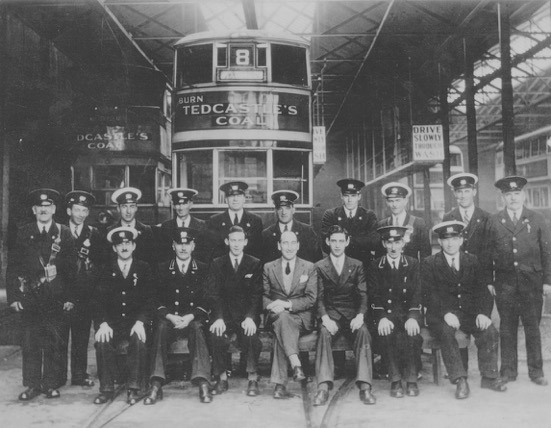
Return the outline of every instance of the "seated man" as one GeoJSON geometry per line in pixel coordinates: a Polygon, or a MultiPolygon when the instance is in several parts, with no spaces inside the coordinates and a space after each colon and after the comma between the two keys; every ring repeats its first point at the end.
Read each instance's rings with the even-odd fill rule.
{"type": "Polygon", "coordinates": [[[390,396],[400,398],[404,396],[402,380],[407,382],[406,392],[408,396],[419,396],[419,390],[417,384],[417,370],[416,363],[420,357],[420,348],[422,344],[422,339],[420,335],[420,325],[422,318],[421,308],[422,294],[419,279],[419,264],[418,259],[401,254],[406,243],[404,239],[409,227],[395,226],[385,226],[377,229],[382,239],[382,244],[386,250],[386,255],[372,262],[368,272],[368,281],[372,298],[372,306],[375,318],[378,323],[378,333],[381,341],[391,383],[390,396]]]}
{"type": "Polygon", "coordinates": [[[324,405],[328,401],[329,391],[332,387],[334,378],[334,363],[332,349],[332,342],[343,333],[349,341],[353,341],[353,345],[356,362],[356,383],[360,391],[360,400],[365,404],[375,404],[376,400],[371,392],[372,374],[372,360],[370,342],[370,335],[364,320],[368,305],[367,289],[365,276],[362,262],[345,255],[345,250],[350,241],[348,233],[345,229],[338,225],[333,225],[328,230],[326,241],[331,255],[316,263],[316,267],[318,286],[318,315],[321,319],[316,354],[316,373],[318,385],[318,390],[313,402],[314,406],[324,405]]]}
{"type": "Polygon", "coordinates": [[[470,391],[467,381],[467,372],[463,364],[455,334],[458,329],[474,336],[478,351],[479,370],[482,376],[481,387],[500,392],[507,390],[505,384],[498,376],[498,333],[490,318],[493,305],[492,297],[486,285],[482,270],[476,257],[460,251],[463,241],[462,232],[465,224],[458,221],[445,221],[434,226],[433,230],[437,235],[442,251],[425,259],[422,263],[421,272],[421,280],[424,287],[425,305],[427,307],[426,320],[431,333],[440,343],[443,359],[451,382],[456,385],[456,399],[463,399],[469,397],[470,391]]]}
{"type": "Polygon", "coordinates": [[[263,273],[263,308],[268,311],[267,324],[272,326],[275,335],[274,346],[274,355],[271,374],[271,382],[275,383],[274,398],[279,399],[288,397],[286,389],[287,379],[287,358],[294,371],[293,379],[297,382],[305,379],[299,356],[298,342],[300,335],[311,331],[313,327],[313,309],[316,303],[317,295],[317,277],[313,263],[301,259],[296,256],[299,246],[297,236],[292,232],[288,231],[281,234],[278,246],[281,253],[281,257],[265,265],[263,273]]]}
{"type": "Polygon", "coordinates": [[[210,376],[210,360],[205,333],[205,325],[208,321],[208,312],[206,302],[206,290],[205,286],[207,266],[193,258],[193,252],[195,248],[196,231],[188,228],[175,228],[172,236],[174,256],[171,260],[161,263],[158,269],[158,274],[156,303],[158,319],[153,340],[151,363],[151,390],[144,401],[144,405],[154,405],[158,399],[162,399],[162,386],[166,379],[165,373],[169,346],[180,337],[187,337],[189,350],[191,355],[192,369],[191,379],[193,383],[199,386],[199,395],[201,403],[210,403],[212,399],[209,382],[210,376]]]}
{"type": "Polygon", "coordinates": [[[148,323],[151,317],[151,303],[154,293],[150,264],[132,257],[136,247],[137,230],[129,227],[113,228],[106,237],[112,245],[117,258],[103,269],[99,276],[93,296],[93,307],[96,329],[95,340],[98,374],[100,385],[100,393],[94,400],[94,404],[103,404],[112,399],[114,392],[114,380],[116,376],[116,350],[119,343],[125,340],[129,341],[128,356],[127,403],[133,405],[140,399],[139,391],[143,383],[146,360],[146,333],[144,325],[148,323]]]}
{"type": "Polygon", "coordinates": [[[249,381],[247,391],[247,396],[255,396],[259,394],[258,385],[257,367],[262,345],[257,330],[262,299],[262,285],[261,278],[262,266],[260,260],[244,253],[247,242],[246,234],[243,228],[239,226],[232,226],[225,241],[229,249],[229,254],[214,259],[211,265],[208,284],[213,310],[211,316],[214,321],[210,327],[213,358],[213,375],[219,378],[212,393],[219,394],[225,392],[228,388],[227,371],[227,354],[229,347],[229,338],[233,333],[237,334],[238,341],[246,359],[246,369],[249,381]]]}

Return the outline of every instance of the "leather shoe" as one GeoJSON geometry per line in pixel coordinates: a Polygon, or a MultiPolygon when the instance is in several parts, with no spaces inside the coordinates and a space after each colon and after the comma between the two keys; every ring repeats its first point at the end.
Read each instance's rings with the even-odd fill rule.
{"type": "Polygon", "coordinates": [[[112,400],[113,398],[113,393],[105,392],[101,392],[103,393],[98,394],[94,400],[93,403],[98,405],[107,403],[107,402],[112,400]]]}
{"type": "Polygon", "coordinates": [[[219,380],[221,379],[217,380],[211,392],[213,396],[214,395],[219,395],[227,391],[229,387],[228,380],[219,380]]]}
{"type": "Polygon", "coordinates": [[[417,383],[413,382],[408,382],[406,388],[406,395],[411,397],[415,397],[419,395],[419,389],[417,383]]]}
{"type": "Polygon", "coordinates": [[[326,404],[328,400],[329,396],[329,392],[327,390],[321,389],[322,390],[318,390],[314,398],[313,402],[313,406],[322,406],[326,404]]]}
{"type": "Polygon", "coordinates": [[[154,405],[157,401],[158,400],[162,400],[163,398],[163,391],[160,382],[156,381],[155,380],[152,384],[151,390],[144,400],[144,405],[154,405]]]}
{"type": "Polygon", "coordinates": [[[483,377],[481,381],[481,388],[489,389],[498,392],[503,392],[507,390],[506,383],[505,381],[499,378],[489,378],[483,377]]]}
{"type": "Polygon", "coordinates": [[[460,377],[462,378],[459,378],[456,384],[456,390],[455,395],[456,399],[463,399],[468,398],[468,397],[470,393],[470,389],[466,378],[464,377],[460,377]]]}
{"type": "Polygon", "coordinates": [[[372,394],[371,389],[371,388],[363,390],[360,390],[359,395],[361,401],[365,404],[371,405],[376,403],[376,399],[374,395],[372,394]]]}
{"type": "Polygon", "coordinates": [[[401,381],[391,382],[390,396],[394,398],[401,398],[404,396],[404,392],[401,381]]]}
{"type": "Polygon", "coordinates": [[[293,379],[295,382],[299,382],[302,381],[307,378],[306,377],[303,370],[301,366],[295,366],[293,369],[293,379]]]}
{"type": "Polygon", "coordinates": [[[59,398],[60,397],[60,393],[57,389],[51,388],[50,388],[46,390],[45,394],[47,399],[59,398]]]}
{"type": "Polygon", "coordinates": [[[253,380],[251,380],[248,382],[247,393],[246,391],[247,396],[255,396],[259,395],[259,391],[258,382],[253,380]]]}
{"type": "Polygon", "coordinates": [[[31,400],[39,395],[40,395],[41,391],[39,388],[36,388],[30,387],[20,394],[18,398],[21,401],[27,401],[31,400]]]}
{"type": "Polygon", "coordinates": [[[200,402],[203,403],[211,403],[213,399],[211,391],[208,383],[206,382],[202,382],[199,386],[199,394],[200,402]]]}
{"type": "Polygon", "coordinates": [[[127,404],[132,405],[136,404],[137,402],[141,400],[142,396],[141,397],[138,391],[139,390],[132,389],[128,389],[127,392],[127,404]]]}
{"type": "Polygon", "coordinates": [[[288,397],[288,394],[285,385],[280,384],[276,384],[273,394],[273,398],[276,399],[283,399],[288,397]]]}
{"type": "Polygon", "coordinates": [[[71,385],[75,386],[92,387],[96,384],[91,380],[92,379],[86,378],[85,379],[77,381],[73,381],[72,380],[71,385]]]}
{"type": "Polygon", "coordinates": [[[548,385],[548,381],[544,378],[546,377],[540,376],[542,377],[537,377],[530,380],[537,385],[542,386],[546,386],[548,385]]]}

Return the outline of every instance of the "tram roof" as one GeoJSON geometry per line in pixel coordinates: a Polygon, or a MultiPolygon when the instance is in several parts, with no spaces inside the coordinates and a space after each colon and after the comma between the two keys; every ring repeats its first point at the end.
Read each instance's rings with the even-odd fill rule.
{"type": "Polygon", "coordinates": [[[267,41],[284,42],[309,46],[310,42],[301,37],[289,33],[275,32],[271,32],[260,30],[241,29],[236,31],[209,31],[194,33],[182,38],[173,45],[177,47],[181,45],[192,44],[201,42],[228,40],[249,40],[253,39],[267,41]]]}

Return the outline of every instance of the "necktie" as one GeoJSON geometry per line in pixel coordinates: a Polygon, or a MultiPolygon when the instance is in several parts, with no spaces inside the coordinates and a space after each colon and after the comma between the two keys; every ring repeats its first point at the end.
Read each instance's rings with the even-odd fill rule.
{"type": "Polygon", "coordinates": [[[454,273],[457,273],[458,271],[458,270],[455,264],[455,258],[452,258],[451,261],[451,268],[454,273]]]}
{"type": "Polygon", "coordinates": [[[78,226],[75,225],[73,233],[74,237],[77,238],[79,237],[78,230],[78,226]]]}
{"type": "Polygon", "coordinates": [[[238,264],[238,259],[236,259],[238,258],[234,259],[234,272],[237,272],[238,271],[239,263],[238,264]]]}
{"type": "Polygon", "coordinates": [[[348,217],[350,220],[353,219],[352,213],[350,210],[348,213],[348,217]]]}
{"type": "Polygon", "coordinates": [[[518,221],[518,219],[516,215],[516,211],[515,213],[514,211],[512,221],[515,226],[517,225],[518,221]]]}
{"type": "Polygon", "coordinates": [[[123,272],[123,277],[126,278],[127,278],[128,272],[128,263],[126,263],[123,265],[122,274],[123,272]]]}
{"type": "Polygon", "coordinates": [[[285,269],[285,273],[286,275],[290,275],[291,271],[290,264],[288,261],[285,269]]]}
{"type": "Polygon", "coordinates": [[[238,225],[239,221],[237,213],[236,212],[234,219],[234,225],[238,225]]]}
{"type": "Polygon", "coordinates": [[[287,232],[288,230],[288,226],[289,225],[285,224],[283,232],[287,232]]]}
{"type": "Polygon", "coordinates": [[[339,274],[339,277],[342,271],[342,269],[340,259],[337,259],[335,263],[335,268],[337,272],[338,276],[339,274]]]}
{"type": "Polygon", "coordinates": [[[41,233],[41,234],[44,238],[45,237],[47,233],[45,226],[44,225],[41,233]]]}
{"type": "Polygon", "coordinates": [[[398,266],[396,261],[393,261],[393,269],[396,270],[398,269],[398,266]]]}
{"type": "Polygon", "coordinates": [[[468,224],[470,220],[469,214],[468,211],[464,211],[464,222],[468,224]]]}
{"type": "Polygon", "coordinates": [[[181,272],[184,276],[186,273],[186,265],[184,264],[182,264],[181,271],[181,272]]]}

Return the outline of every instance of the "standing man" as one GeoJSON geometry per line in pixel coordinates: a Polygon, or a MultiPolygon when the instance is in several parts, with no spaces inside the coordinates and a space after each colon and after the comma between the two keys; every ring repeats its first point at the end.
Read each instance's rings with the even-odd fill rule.
{"type": "Polygon", "coordinates": [[[66,313],[73,309],[75,300],[72,288],[75,280],[76,253],[71,233],[67,227],[56,223],[53,219],[60,196],[57,191],[50,189],[36,189],[28,195],[36,221],[23,226],[18,231],[14,250],[10,258],[7,275],[7,302],[12,309],[21,314],[23,333],[22,343],[23,365],[23,385],[28,388],[19,395],[19,400],[28,401],[44,392],[47,398],[57,398],[61,395],[58,390],[65,371],[63,353],[62,327],[66,313]]]}
{"type": "Polygon", "coordinates": [[[243,208],[246,200],[245,192],[248,188],[247,183],[237,181],[226,183],[220,186],[220,190],[225,193],[226,201],[228,205],[228,210],[222,213],[212,216],[207,223],[207,228],[212,236],[214,248],[212,258],[218,257],[226,253],[225,240],[232,225],[238,225],[242,227],[247,235],[248,243],[245,252],[257,258],[261,259],[262,237],[262,221],[260,217],[248,211],[243,208]]]}
{"type": "Polygon", "coordinates": [[[420,348],[422,344],[422,339],[420,335],[420,326],[422,322],[422,299],[421,284],[419,280],[419,259],[402,254],[405,243],[404,238],[408,232],[408,227],[400,226],[385,226],[378,229],[383,244],[387,254],[372,262],[368,272],[368,282],[370,286],[373,301],[372,306],[377,325],[377,331],[380,337],[391,384],[390,393],[391,397],[400,398],[404,396],[402,380],[406,380],[406,395],[415,396],[419,395],[419,390],[417,384],[417,363],[420,358],[420,348]]]}
{"type": "Polygon", "coordinates": [[[493,300],[486,285],[482,269],[476,257],[460,251],[463,241],[462,232],[465,224],[455,221],[438,223],[432,230],[437,234],[442,251],[425,259],[422,263],[421,278],[427,308],[426,319],[431,334],[439,341],[443,358],[451,383],[456,385],[455,398],[466,399],[470,393],[467,377],[467,371],[463,364],[455,334],[457,329],[473,335],[478,349],[479,370],[482,376],[481,387],[500,392],[507,390],[505,384],[498,376],[498,333],[490,318],[493,305],[493,300]]]}
{"type": "Polygon", "coordinates": [[[287,380],[287,361],[289,361],[293,370],[293,379],[296,383],[305,379],[299,356],[298,342],[300,336],[312,330],[314,317],[313,312],[317,298],[317,277],[314,264],[296,257],[300,246],[297,237],[293,232],[288,231],[281,234],[278,246],[282,257],[264,265],[263,276],[263,308],[268,311],[267,325],[271,326],[275,334],[274,347],[274,354],[271,375],[271,382],[276,384],[273,395],[275,399],[282,399],[288,396],[286,388],[287,380]]]}
{"type": "MultiPolygon", "coordinates": [[[[66,320],[63,335],[65,350],[63,354],[64,360],[64,367],[67,368],[67,351],[70,334],[71,342],[71,384],[89,387],[94,386],[94,382],[90,378],[87,372],[88,360],[88,347],[92,322],[91,292],[94,286],[94,277],[98,272],[103,263],[105,245],[98,229],[87,224],[86,220],[89,215],[89,209],[95,202],[94,196],[88,192],[77,190],[67,194],[65,198],[69,220],[67,225],[72,233],[77,253],[76,266],[76,278],[74,288],[76,300],[75,307],[70,313],[66,320]]],[[[62,378],[64,384],[67,373],[65,369],[62,378]]]]}
{"type": "Polygon", "coordinates": [[[280,190],[273,193],[271,197],[275,206],[277,221],[262,232],[263,255],[262,259],[264,263],[278,259],[281,253],[278,249],[278,245],[280,238],[282,232],[289,231],[294,232],[297,236],[300,247],[297,257],[314,263],[322,258],[322,254],[318,238],[312,227],[294,219],[295,210],[294,205],[299,196],[297,192],[286,190],[280,190]]]}
{"type": "Polygon", "coordinates": [[[174,255],[171,260],[161,263],[159,267],[156,298],[157,314],[157,322],[152,349],[151,370],[151,389],[143,404],[154,405],[158,399],[162,399],[162,386],[165,382],[166,378],[167,353],[170,345],[180,337],[187,337],[192,365],[191,381],[199,387],[199,395],[201,403],[210,403],[212,399],[209,382],[211,374],[210,359],[206,339],[206,330],[209,318],[208,298],[206,284],[207,265],[196,260],[193,256],[195,245],[195,231],[188,228],[178,228],[173,230],[172,241],[174,255]]]}
{"type": "Polygon", "coordinates": [[[377,225],[377,219],[374,212],[359,206],[361,198],[361,189],[365,186],[363,182],[353,179],[342,179],[336,183],[341,189],[341,198],[344,205],[332,209],[326,210],[322,219],[322,229],[321,233],[322,245],[323,251],[329,254],[330,250],[326,243],[326,238],[330,227],[334,225],[338,225],[346,229],[350,236],[350,243],[347,247],[346,251],[346,255],[361,261],[366,269],[372,258],[372,252],[376,251],[379,247],[379,237],[376,231],[377,225]]]}
{"type": "Polygon", "coordinates": [[[140,222],[135,218],[138,211],[138,203],[142,196],[142,192],[139,189],[131,187],[124,187],[116,190],[111,197],[112,202],[116,204],[120,217],[119,221],[114,224],[107,229],[108,233],[121,226],[133,228],[137,231],[138,235],[134,242],[136,247],[134,255],[137,259],[145,261],[150,264],[150,266],[154,271],[156,267],[157,256],[153,234],[151,227],[140,222]]]}
{"type": "Polygon", "coordinates": [[[314,406],[326,405],[334,379],[334,365],[332,347],[332,342],[341,335],[345,335],[349,341],[353,342],[353,346],[356,362],[356,384],[360,391],[360,400],[365,404],[376,404],[375,396],[371,393],[372,373],[372,363],[370,341],[370,334],[364,322],[364,318],[368,305],[368,301],[366,280],[362,263],[358,260],[346,256],[345,251],[350,241],[348,232],[340,226],[336,225],[330,228],[327,234],[326,243],[330,250],[330,255],[315,264],[316,269],[318,288],[318,317],[322,320],[319,324],[319,331],[316,354],[316,373],[318,385],[318,390],[313,401],[314,406]]]}
{"type": "Polygon", "coordinates": [[[260,355],[262,344],[258,335],[258,328],[262,303],[262,266],[261,261],[243,252],[247,242],[245,231],[239,226],[232,226],[225,241],[230,253],[212,260],[208,282],[213,306],[212,315],[213,322],[210,328],[213,358],[213,375],[218,378],[213,392],[219,394],[228,390],[227,369],[227,354],[229,347],[231,334],[236,334],[238,341],[246,359],[246,369],[248,376],[247,396],[255,396],[259,394],[258,383],[258,360],[260,355]]]}
{"type": "MultiPolygon", "coordinates": [[[[425,223],[424,219],[411,215],[407,210],[409,203],[409,198],[412,192],[408,185],[397,182],[386,183],[380,190],[386,200],[386,204],[391,213],[390,216],[378,222],[378,227],[391,226],[402,226],[408,228],[403,238],[404,244],[403,249],[403,253],[420,261],[424,258],[430,255],[432,251],[429,236],[429,231],[425,223]]],[[[378,253],[379,257],[387,253],[387,249],[380,246],[378,253]]]]}
{"type": "Polygon", "coordinates": [[[106,235],[117,258],[105,266],[98,278],[93,296],[97,366],[100,385],[100,393],[94,400],[94,404],[103,404],[112,399],[114,394],[114,379],[117,372],[116,351],[118,344],[122,341],[129,341],[127,361],[128,373],[127,383],[127,403],[132,405],[141,399],[140,390],[143,384],[147,359],[146,350],[146,326],[151,319],[152,303],[154,296],[154,287],[150,266],[145,262],[134,257],[138,233],[136,229],[122,226],[113,229],[106,235]]]}
{"type": "Polygon", "coordinates": [[[490,255],[489,267],[493,263],[493,281],[491,271],[488,277],[489,290],[496,298],[497,307],[500,317],[501,359],[501,376],[508,381],[516,380],[518,373],[517,340],[519,319],[521,319],[525,330],[528,368],[528,375],[534,384],[544,386],[548,383],[544,376],[541,343],[541,336],[539,328],[543,302],[543,294],[551,291],[551,236],[542,216],[524,206],[525,197],[524,186],[528,183],[524,177],[510,176],[496,181],[495,186],[502,192],[505,208],[490,218],[488,232],[490,255]]]}

